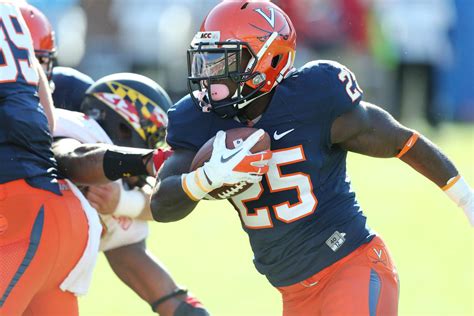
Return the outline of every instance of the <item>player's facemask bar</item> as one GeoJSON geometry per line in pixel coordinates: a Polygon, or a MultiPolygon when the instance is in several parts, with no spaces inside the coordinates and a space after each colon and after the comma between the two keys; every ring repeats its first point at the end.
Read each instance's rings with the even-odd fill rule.
{"type": "Polygon", "coordinates": [[[245,82],[249,80],[255,80],[260,74],[253,71],[258,61],[258,59],[248,43],[237,41],[222,42],[200,43],[188,50],[188,85],[189,91],[194,102],[205,112],[213,111],[224,118],[230,118],[236,116],[241,108],[248,104],[248,101],[256,97],[257,92],[265,85],[265,80],[262,80],[256,88],[245,96],[242,92],[245,82]],[[251,56],[251,66],[244,69],[242,63],[242,48],[247,49],[251,56]],[[230,96],[227,86],[222,83],[226,80],[230,80],[236,84],[237,88],[234,94],[230,96]]]}
{"type": "Polygon", "coordinates": [[[54,50],[53,52],[42,50],[35,50],[35,55],[39,62],[42,66],[44,70],[48,80],[51,81],[52,77],[52,72],[55,60],[56,60],[56,53],[54,50]]]}

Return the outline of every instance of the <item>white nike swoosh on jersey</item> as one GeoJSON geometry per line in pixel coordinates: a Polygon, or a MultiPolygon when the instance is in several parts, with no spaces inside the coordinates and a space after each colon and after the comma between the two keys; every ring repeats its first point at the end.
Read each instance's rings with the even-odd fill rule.
{"type": "Polygon", "coordinates": [[[295,130],[293,129],[295,128],[288,130],[280,134],[279,135],[277,131],[275,131],[273,136],[275,140],[278,140],[285,136],[295,130]]]}

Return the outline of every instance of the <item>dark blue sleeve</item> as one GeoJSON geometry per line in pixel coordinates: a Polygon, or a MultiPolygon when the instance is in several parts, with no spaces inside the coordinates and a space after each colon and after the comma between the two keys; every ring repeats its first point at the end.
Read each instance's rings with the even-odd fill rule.
{"type": "Polygon", "coordinates": [[[168,123],[166,140],[169,146],[170,146],[174,149],[182,148],[191,150],[197,152],[201,147],[210,137],[209,133],[212,122],[212,114],[208,113],[203,113],[193,102],[190,96],[188,95],[179,101],[172,107],[168,111],[168,123]]]}
{"type": "Polygon", "coordinates": [[[54,67],[53,71],[52,80],[54,84],[53,100],[56,107],[74,111],[80,111],[80,106],[85,96],[86,91],[94,82],[90,77],[74,69],[67,67],[54,67]]]}
{"type": "Polygon", "coordinates": [[[301,70],[303,81],[307,83],[307,91],[312,99],[312,103],[309,107],[307,114],[310,117],[321,127],[322,139],[326,146],[331,147],[330,133],[331,127],[335,119],[343,114],[352,110],[358,106],[364,94],[358,85],[354,74],[346,67],[336,62],[327,60],[321,60],[309,63],[301,70]]]}

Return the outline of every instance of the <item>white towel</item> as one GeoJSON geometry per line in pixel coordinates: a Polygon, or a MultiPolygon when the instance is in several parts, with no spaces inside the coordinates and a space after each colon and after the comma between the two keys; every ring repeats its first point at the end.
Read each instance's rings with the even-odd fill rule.
{"type": "MultiPolygon", "coordinates": [[[[61,290],[71,292],[78,296],[86,294],[90,285],[93,271],[98,257],[100,238],[102,227],[96,210],[92,207],[84,196],[76,186],[71,182],[66,180],[71,190],[80,201],[88,220],[89,230],[89,234],[86,247],[82,256],[74,268],[60,285],[61,290]]],[[[56,122],[55,126],[54,137],[68,137],[76,139],[82,142],[93,143],[101,142],[108,143],[112,143],[110,139],[100,126],[93,120],[88,118],[82,113],[55,108],[55,116],[56,122]]]]}
{"type": "Polygon", "coordinates": [[[61,290],[71,292],[78,296],[86,294],[90,286],[93,272],[97,259],[99,251],[100,237],[102,231],[102,227],[97,212],[89,203],[77,187],[70,181],[66,180],[73,194],[79,199],[88,220],[89,231],[87,244],[82,256],[63,282],[60,285],[61,290]]]}

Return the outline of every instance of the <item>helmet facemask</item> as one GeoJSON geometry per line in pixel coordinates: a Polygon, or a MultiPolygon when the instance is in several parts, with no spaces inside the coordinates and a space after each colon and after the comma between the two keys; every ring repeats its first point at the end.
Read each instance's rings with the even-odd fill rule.
{"type": "Polygon", "coordinates": [[[51,81],[52,79],[52,73],[54,65],[56,58],[56,51],[36,50],[35,51],[35,55],[43,69],[46,75],[48,80],[51,81]]]}
{"type": "Polygon", "coordinates": [[[239,41],[234,41],[230,40],[223,42],[205,42],[201,41],[191,47],[188,51],[188,85],[189,91],[194,102],[205,112],[213,111],[224,118],[233,117],[252,100],[257,97],[260,90],[265,84],[265,80],[264,75],[254,71],[258,58],[248,43],[239,41]],[[246,92],[251,89],[251,91],[244,95],[245,83],[251,79],[256,87],[254,90],[247,86],[246,92]],[[246,53],[250,55],[248,65],[242,65],[246,60],[246,53]],[[229,86],[234,88],[235,91],[230,91],[229,86]]]}

